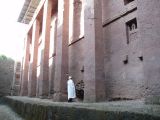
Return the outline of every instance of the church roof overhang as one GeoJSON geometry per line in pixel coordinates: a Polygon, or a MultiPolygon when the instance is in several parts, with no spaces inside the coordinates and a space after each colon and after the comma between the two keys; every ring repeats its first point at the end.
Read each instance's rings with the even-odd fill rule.
{"type": "Polygon", "coordinates": [[[42,0],[25,0],[23,7],[18,18],[18,22],[25,23],[25,24],[29,24],[32,19],[33,16],[35,11],[37,8],[39,4],[39,2],[42,0]]]}

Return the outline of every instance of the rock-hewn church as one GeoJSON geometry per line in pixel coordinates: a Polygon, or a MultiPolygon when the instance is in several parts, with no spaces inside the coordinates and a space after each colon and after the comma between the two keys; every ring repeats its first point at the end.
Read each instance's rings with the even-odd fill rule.
{"type": "Polygon", "coordinates": [[[25,96],[54,99],[52,101],[67,101],[67,80],[69,75],[72,76],[77,89],[77,94],[81,90],[77,97],[85,102],[92,102],[114,100],[132,100],[145,98],[146,101],[152,101],[160,97],[160,0],[26,0],[20,14],[18,21],[29,25],[25,38],[24,43],[24,56],[22,60],[20,79],[20,83],[19,96],[25,96]]]}

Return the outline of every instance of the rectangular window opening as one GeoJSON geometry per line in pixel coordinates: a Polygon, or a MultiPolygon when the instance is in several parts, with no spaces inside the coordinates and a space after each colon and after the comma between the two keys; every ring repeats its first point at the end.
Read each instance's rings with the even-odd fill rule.
{"type": "Polygon", "coordinates": [[[130,33],[137,29],[137,19],[135,18],[131,20],[126,23],[126,27],[127,37],[127,43],[128,45],[130,41],[129,40],[130,33]]]}

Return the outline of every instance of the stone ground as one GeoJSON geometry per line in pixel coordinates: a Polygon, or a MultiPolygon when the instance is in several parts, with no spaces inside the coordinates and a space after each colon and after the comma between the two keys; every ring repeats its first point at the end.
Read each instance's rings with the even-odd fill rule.
{"type": "Polygon", "coordinates": [[[0,108],[0,120],[25,120],[21,118],[8,107],[9,106],[3,105],[1,103],[0,108]]]}

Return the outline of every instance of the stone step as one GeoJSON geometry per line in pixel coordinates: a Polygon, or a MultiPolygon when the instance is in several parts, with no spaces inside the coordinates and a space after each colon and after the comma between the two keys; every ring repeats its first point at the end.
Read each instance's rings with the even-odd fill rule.
{"type": "Polygon", "coordinates": [[[160,106],[158,105],[145,105],[143,101],[125,101],[115,102],[95,103],[76,103],[58,102],[54,102],[50,100],[40,99],[36,98],[20,97],[16,97],[12,96],[14,97],[7,97],[3,98],[3,101],[8,105],[16,112],[26,120],[160,120],[160,106]]]}

